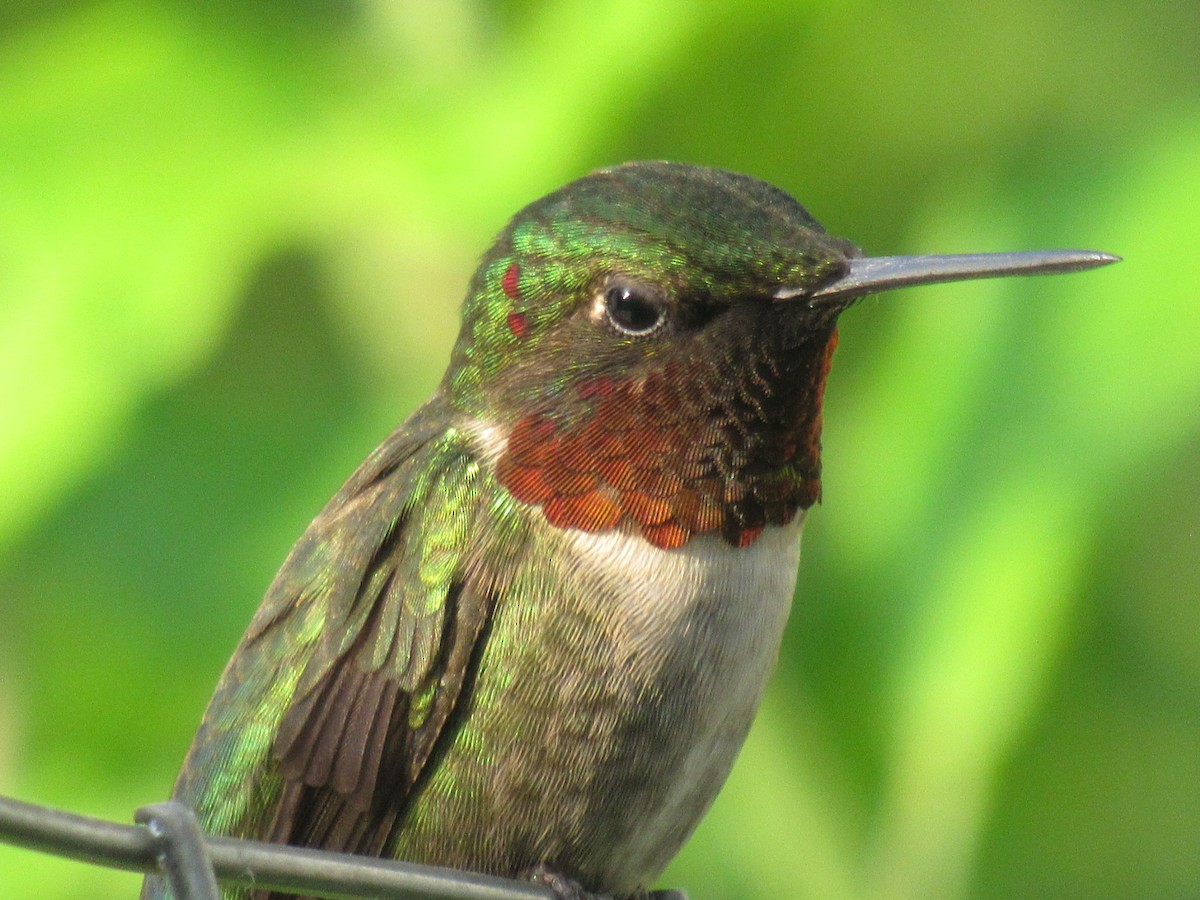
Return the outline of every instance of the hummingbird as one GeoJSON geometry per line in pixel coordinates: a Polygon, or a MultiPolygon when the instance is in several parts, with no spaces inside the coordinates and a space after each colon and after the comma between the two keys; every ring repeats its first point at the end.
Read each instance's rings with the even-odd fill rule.
{"type": "MultiPolygon", "coordinates": [[[[691,834],[732,769],[774,666],[793,598],[805,515],[821,496],[822,403],[841,314],[859,298],[894,287],[983,277],[1076,271],[1114,262],[1108,253],[1072,251],[869,258],[844,239],[832,236],[788,193],[750,176],[677,163],[637,162],[595,171],[518,211],[483,258],[470,282],[448,370],[434,395],[371,454],[310,524],[284,562],[221,677],[173,790],[209,833],[384,857],[541,881],[566,896],[641,897],[691,834]]],[[[161,879],[150,877],[143,898],[168,896],[161,879]]],[[[229,899],[255,896],[247,890],[225,888],[229,899]]]]}

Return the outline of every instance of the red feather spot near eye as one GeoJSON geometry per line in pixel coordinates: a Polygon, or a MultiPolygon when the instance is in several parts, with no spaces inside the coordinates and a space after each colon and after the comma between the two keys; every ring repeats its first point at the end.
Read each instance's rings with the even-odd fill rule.
{"type": "Polygon", "coordinates": [[[508,313],[507,320],[507,324],[510,331],[515,337],[522,340],[527,337],[529,329],[527,317],[522,313],[516,312],[508,313]]]}
{"type": "Polygon", "coordinates": [[[501,286],[506,295],[516,300],[520,295],[519,284],[520,272],[520,268],[515,262],[509,265],[502,278],[501,286]]]}

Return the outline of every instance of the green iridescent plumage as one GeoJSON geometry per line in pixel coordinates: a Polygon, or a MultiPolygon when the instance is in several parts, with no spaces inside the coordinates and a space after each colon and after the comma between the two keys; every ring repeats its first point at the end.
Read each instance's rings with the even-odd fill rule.
{"type": "MultiPolygon", "coordinates": [[[[848,243],[831,237],[788,195],[746,176],[666,163],[640,163],[600,172],[562,188],[519,213],[486,255],[471,283],[450,368],[437,394],[372,454],[315,519],[285,561],[220,681],[174,789],[207,831],[518,876],[548,869],[597,892],[633,897],[659,874],[690,833],[722,784],[754,716],[790,608],[804,514],[819,492],[821,403],[840,312],[872,282],[898,284],[894,265],[877,275],[848,243]]],[[[945,280],[946,266],[916,261],[912,280],[945,280]]],[[[142,896],[166,897],[166,885],[150,877],[142,896]]]]}
{"type": "Polygon", "coordinates": [[[288,804],[323,810],[321,828],[359,828],[380,785],[410,775],[379,771],[387,729],[401,712],[411,739],[404,753],[409,770],[419,769],[436,733],[451,708],[458,686],[442,680],[443,668],[455,646],[446,634],[457,629],[467,644],[482,623],[483,609],[449,608],[481,489],[479,467],[454,429],[419,415],[374,453],[316,520],[293,550],[251,624],[218,687],[175,791],[192,802],[207,828],[223,833],[305,840],[288,804]],[[296,791],[297,784],[319,789],[296,791]]]}
{"type": "Polygon", "coordinates": [[[756,179],[727,172],[668,163],[639,163],[597,172],[539,200],[517,214],[483,260],[469,287],[463,326],[448,375],[448,396],[457,407],[478,414],[490,397],[509,397],[511,389],[558,392],[564,380],[611,365],[603,352],[593,356],[578,352],[587,345],[603,350],[586,330],[562,328],[607,275],[619,272],[637,280],[669,287],[675,295],[715,306],[728,305],[748,296],[766,296],[779,285],[817,286],[844,272],[846,258],[857,253],[849,242],[830,236],[792,197],[756,179]],[[529,317],[528,335],[517,338],[508,326],[507,316],[517,310],[529,317]],[[514,264],[519,271],[517,297],[504,291],[504,276],[514,264]],[[552,377],[523,378],[527,367],[552,377]]]}

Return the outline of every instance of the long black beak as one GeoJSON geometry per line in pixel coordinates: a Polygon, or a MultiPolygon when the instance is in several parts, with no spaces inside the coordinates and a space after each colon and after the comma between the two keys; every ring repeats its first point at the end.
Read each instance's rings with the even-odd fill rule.
{"type": "Polygon", "coordinates": [[[846,300],[891,289],[936,283],[1018,275],[1054,274],[1081,271],[1117,262],[1121,257],[1101,252],[1076,250],[1052,250],[1019,252],[850,258],[848,271],[842,277],[813,291],[801,288],[782,288],[774,294],[776,300],[807,299],[813,305],[846,300]]]}

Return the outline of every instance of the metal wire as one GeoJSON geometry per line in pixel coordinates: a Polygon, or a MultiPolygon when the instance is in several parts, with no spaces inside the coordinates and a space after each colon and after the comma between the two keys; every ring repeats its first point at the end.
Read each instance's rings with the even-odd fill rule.
{"type": "MultiPolygon", "coordinates": [[[[390,900],[554,900],[555,896],[549,887],[507,879],[415,864],[227,838],[206,837],[198,831],[189,839],[190,825],[178,819],[179,804],[159,804],[138,813],[145,825],[124,825],[44,807],[0,796],[0,842],[112,868],[161,874],[165,871],[176,885],[172,865],[184,870],[181,877],[185,886],[192,877],[204,881],[197,869],[210,869],[224,883],[246,887],[265,888],[325,898],[386,898],[390,900]],[[196,850],[207,860],[207,865],[187,856],[196,850]]],[[[202,885],[191,894],[178,894],[178,900],[203,900],[207,895],[202,885]]]]}
{"type": "Polygon", "coordinates": [[[192,810],[176,800],[140,808],[135,813],[135,820],[145,826],[156,842],[156,856],[174,897],[190,900],[220,900],[215,870],[205,843],[205,837],[192,810]]]}

